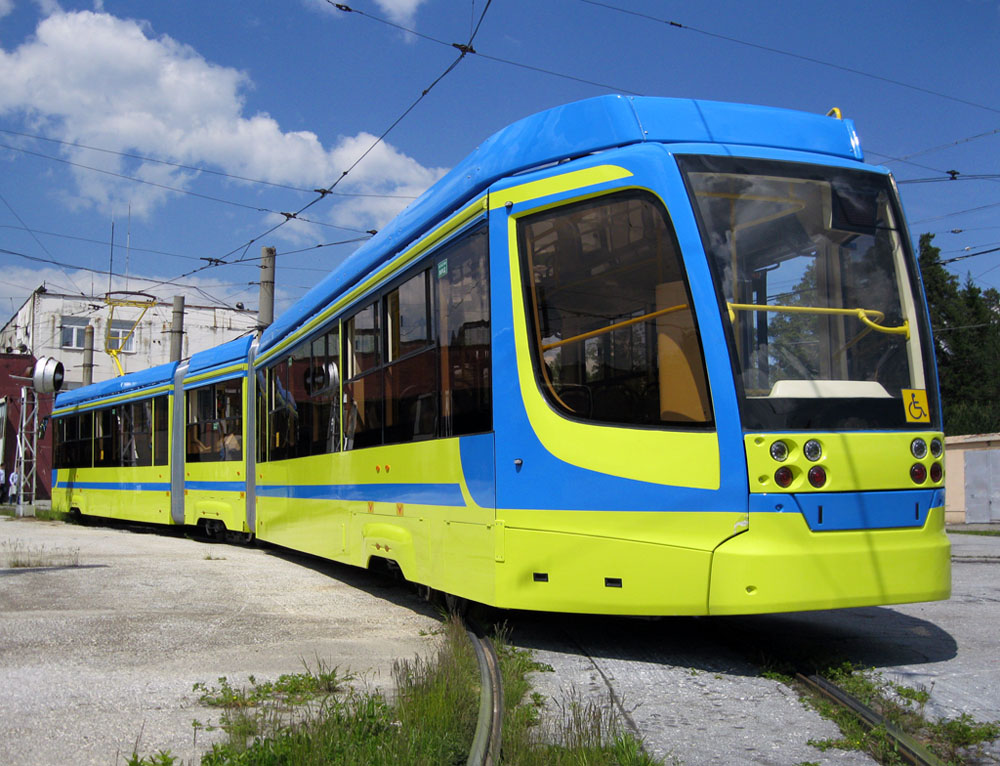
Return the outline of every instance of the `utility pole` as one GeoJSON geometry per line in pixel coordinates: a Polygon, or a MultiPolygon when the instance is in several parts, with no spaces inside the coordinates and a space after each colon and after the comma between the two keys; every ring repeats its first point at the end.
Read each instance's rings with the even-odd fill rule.
{"type": "Polygon", "coordinates": [[[83,385],[90,385],[93,381],[93,373],[94,363],[93,359],[94,351],[94,335],[95,333],[93,325],[88,324],[85,329],[84,348],[82,369],[83,385]]]}
{"type": "Polygon", "coordinates": [[[274,301],[275,265],[276,250],[272,247],[262,247],[262,265],[259,298],[258,330],[263,330],[273,322],[274,301]]]}
{"type": "Polygon", "coordinates": [[[182,344],[184,328],[185,299],[183,295],[173,296],[173,305],[172,324],[170,332],[171,339],[170,348],[170,361],[175,362],[179,361],[182,357],[182,344]]]}

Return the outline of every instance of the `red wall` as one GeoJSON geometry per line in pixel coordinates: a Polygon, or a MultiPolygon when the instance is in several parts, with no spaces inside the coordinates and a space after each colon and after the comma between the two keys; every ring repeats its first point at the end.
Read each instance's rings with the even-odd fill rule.
{"type": "MultiPolygon", "coordinates": [[[[36,360],[32,355],[12,354],[0,354],[0,397],[5,396],[7,400],[7,415],[5,423],[0,424],[5,430],[6,439],[3,459],[3,466],[8,476],[14,466],[16,454],[18,429],[20,424],[21,394],[22,386],[31,386],[30,381],[18,380],[11,376],[29,377],[36,360]]],[[[36,491],[36,499],[49,499],[51,495],[52,443],[52,429],[46,429],[44,437],[37,440],[36,491]]],[[[44,419],[51,414],[54,399],[54,395],[37,395],[39,427],[44,419]]]]}

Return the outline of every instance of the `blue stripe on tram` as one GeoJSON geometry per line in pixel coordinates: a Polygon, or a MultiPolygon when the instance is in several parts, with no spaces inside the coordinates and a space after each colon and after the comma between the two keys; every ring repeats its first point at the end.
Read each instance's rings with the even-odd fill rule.
{"type": "Polygon", "coordinates": [[[263,485],[256,488],[256,496],[293,499],[392,502],[404,502],[429,505],[464,507],[466,503],[459,484],[336,484],[334,485],[263,485]]]}

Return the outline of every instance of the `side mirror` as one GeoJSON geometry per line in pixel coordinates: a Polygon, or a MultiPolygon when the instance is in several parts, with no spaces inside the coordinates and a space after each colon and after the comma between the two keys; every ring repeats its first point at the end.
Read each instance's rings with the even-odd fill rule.
{"type": "Polygon", "coordinates": [[[32,374],[33,389],[38,393],[49,394],[57,392],[61,389],[64,379],[64,367],[62,363],[51,357],[41,357],[36,362],[32,374]]]}

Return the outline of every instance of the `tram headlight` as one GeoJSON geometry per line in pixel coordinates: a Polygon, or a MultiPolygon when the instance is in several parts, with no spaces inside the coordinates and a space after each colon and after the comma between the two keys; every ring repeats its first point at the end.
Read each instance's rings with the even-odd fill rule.
{"type": "Polygon", "coordinates": [[[927,469],[922,463],[915,463],[910,470],[910,476],[912,481],[917,484],[921,484],[925,482],[927,477],[927,469]]]}
{"type": "Polygon", "coordinates": [[[935,437],[931,440],[930,445],[931,454],[936,458],[942,457],[943,449],[943,444],[940,438],[935,437]]]}
{"type": "Polygon", "coordinates": [[[803,453],[808,460],[812,462],[819,460],[822,455],[822,447],[819,441],[810,438],[805,444],[803,448],[803,453]]]}
{"type": "Polygon", "coordinates": [[[939,461],[932,464],[930,471],[930,477],[933,482],[938,482],[942,480],[943,474],[943,469],[939,461]]]}
{"type": "Polygon", "coordinates": [[[773,459],[779,462],[783,462],[787,459],[789,452],[788,448],[785,442],[779,440],[772,443],[770,447],[770,454],[773,459]]]}
{"type": "Polygon", "coordinates": [[[927,454],[927,444],[923,439],[918,437],[912,440],[910,447],[912,456],[919,460],[923,459],[927,454]]]}

